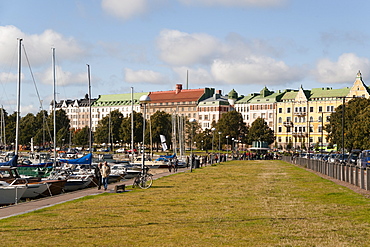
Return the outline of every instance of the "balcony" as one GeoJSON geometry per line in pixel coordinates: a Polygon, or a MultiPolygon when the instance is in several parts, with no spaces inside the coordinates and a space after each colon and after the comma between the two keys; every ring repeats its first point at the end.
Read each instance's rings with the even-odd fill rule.
{"type": "Polygon", "coordinates": [[[293,113],[295,114],[293,115],[298,116],[306,116],[307,114],[307,112],[303,111],[298,111],[293,113]]]}
{"type": "Polygon", "coordinates": [[[296,137],[308,137],[308,132],[292,132],[292,135],[296,137]]]}
{"type": "Polygon", "coordinates": [[[292,121],[286,121],[282,123],[284,124],[283,125],[286,127],[293,127],[294,125],[292,121]]]}

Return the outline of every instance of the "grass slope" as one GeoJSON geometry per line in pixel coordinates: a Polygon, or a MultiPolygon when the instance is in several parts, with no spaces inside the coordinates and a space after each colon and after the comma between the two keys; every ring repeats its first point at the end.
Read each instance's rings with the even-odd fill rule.
{"type": "Polygon", "coordinates": [[[233,161],[167,177],[154,181],[153,187],[147,190],[135,189],[129,192],[116,194],[110,193],[81,199],[7,219],[0,220],[0,234],[3,246],[173,246],[370,246],[370,239],[368,235],[370,228],[370,201],[346,188],[342,187],[295,166],[279,161],[233,161]]]}

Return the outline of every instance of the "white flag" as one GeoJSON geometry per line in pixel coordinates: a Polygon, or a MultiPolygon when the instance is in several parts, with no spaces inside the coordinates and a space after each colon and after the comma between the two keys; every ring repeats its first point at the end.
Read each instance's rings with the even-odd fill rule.
{"type": "Polygon", "coordinates": [[[163,151],[166,151],[167,150],[166,139],[164,135],[160,135],[161,144],[162,144],[163,151]]]}

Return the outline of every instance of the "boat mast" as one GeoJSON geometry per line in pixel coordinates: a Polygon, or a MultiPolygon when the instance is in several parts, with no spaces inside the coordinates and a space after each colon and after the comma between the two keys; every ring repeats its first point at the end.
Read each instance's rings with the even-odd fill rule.
{"type": "Polygon", "coordinates": [[[131,152],[132,160],[133,162],[134,154],[133,156],[134,144],[134,109],[133,92],[133,87],[131,87],[131,152]]]}
{"type": "Polygon", "coordinates": [[[54,133],[53,144],[54,153],[53,166],[55,169],[56,165],[56,82],[55,63],[55,48],[52,48],[52,67],[53,85],[53,124],[54,128],[53,129],[54,133]]]}
{"type": "Polygon", "coordinates": [[[6,147],[6,139],[5,124],[4,109],[3,105],[2,104],[1,113],[1,141],[3,146],[6,147]]]}
{"type": "Polygon", "coordinates": [[[87,64],[88,72],[88,78],[89,94],[89,152],[91,155],[92,151],[92,120],[91,103],[91,89],[90,72],[90,68],[89,64],[87,64]]]}
{"type": "Polygon", "coordinates": [[[22,39],[18,38],[18,71],[17,90],[17,103],[16,122],[16,128],[15,147],[15,155],[18,155],[19,134],[19,127],[20,109],[20,98],[21,80],[21,47],[22,39]]]}

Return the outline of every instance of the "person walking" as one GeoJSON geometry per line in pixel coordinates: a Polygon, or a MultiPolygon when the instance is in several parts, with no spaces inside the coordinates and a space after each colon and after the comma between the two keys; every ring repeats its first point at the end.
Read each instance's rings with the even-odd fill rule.
{"type": "Polygon", "coordinates": [[[101,169],[102,178],[103,182],[104,190],[107,190],[108,186],[108,182],[110,173],[111,172],[110,167],[105,160],[104,164],[101,169]]]}
{"type": "Polygon", "coordinates": [[[178,160],[175,156],[174,165],[174,172],[177,172],[178,170],[178,160]]]}
{"type": "Polygon", "coordinates": [[[97,180],[97,185],[99,191],[101,189],[102,181],[102,176],[101,172],[102,164],[101,162],[95,167],[94,171],[96,180],[97,180]]]}

